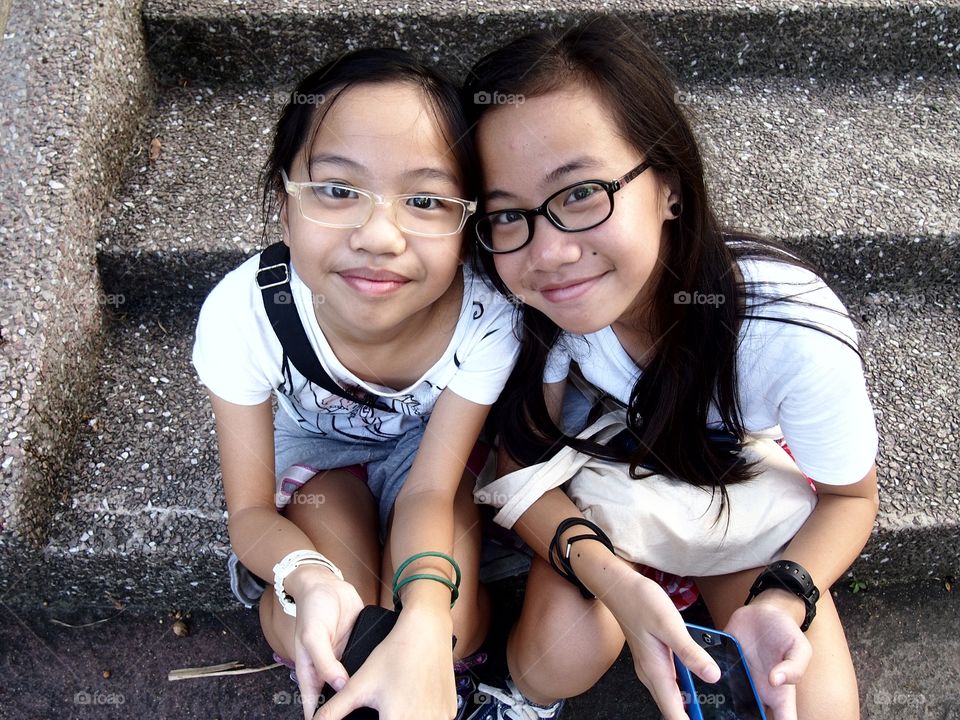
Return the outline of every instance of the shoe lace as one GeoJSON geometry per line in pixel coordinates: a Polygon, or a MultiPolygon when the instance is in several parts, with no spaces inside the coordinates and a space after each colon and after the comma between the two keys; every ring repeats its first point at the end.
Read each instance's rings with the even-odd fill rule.
{"type": "Polygon", "coordinates": [[[498,701],[497,714],[498,720],[529,720],[552,719],[555,713],[556,707],[541,708],[533,707],[529,702],[508,678],[507,682],[508,688],[505,690],[484,684],[478,685],[478,691],[488,694],[498,701]]]}

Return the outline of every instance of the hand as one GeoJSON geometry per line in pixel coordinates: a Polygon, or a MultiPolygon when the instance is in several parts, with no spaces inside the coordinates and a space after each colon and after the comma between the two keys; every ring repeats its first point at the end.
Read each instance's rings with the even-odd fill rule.
{"type": "Polygon", "coordinates": [[[344,686],[349,676],[338,659],[342,654],[351,630],[363,606],[363,602],[353,585],[338,579],[326,570],[298,577],[296,597],[297,612],[294,642],[296,672],[299,683],[305,720],[310,720],[319,702],[321,691],[325,682],[338,689],[344,686]]]}
{"type": "Polygon", "coordinates": [[[678,685],[672,654],[676,655],[687,668],[707,682],[716,682],[720,676],[720,670],[716,663],[692,638],[671,599],[658,584],[628,568],[628,573],[603,596],[603,601],[618,620],[630,647],[637,676],[650,692],[666,720],[688,720],[678,685]]]}
{"type": "Polygon", "coordinates": [[[377,709],[382,720],[449,720],[456,715],[457,705],[453,666],[452,639],[452,623],[449,614],[445,616],[406,607],[401,613],[396,625],[384,641],[373,650],[362,666],[339,692],[320,709],[315,720],[340,720],[356,708],[366,707],[377,709]]]}
{"type": "Polygon", "coordinates": [[[740,643],[762,702],[771,709],[776,720],[797,720],[796,686],[806,669],[812,656],[811,645],[800,629],[794,614],[780,606],[773,590],[761,594],[749,605],[736,609],[724,630],[735,636],[740,643]]]}

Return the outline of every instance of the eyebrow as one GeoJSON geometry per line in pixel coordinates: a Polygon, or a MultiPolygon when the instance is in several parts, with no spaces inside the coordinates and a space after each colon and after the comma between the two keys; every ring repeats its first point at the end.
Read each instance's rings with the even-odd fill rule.
{"type": "MultiPolygon", "coordinates": [[[[426,166],[403,172],[402,178],[408,179],[439,180],[455,184],[459,182],[456,176],[449,171],[442,168],[430,166],[426,166]]],[[[310,166],[321,165],[325,164],[339,166],[351,170],[361,172],[367,170],[364,165],[350,158],[340,155],[325,153],[320,153],[310,157],[310,166]]]]}
{"type": "MultiPolygon", "coordinates": [[[[556,184],[572,173],[585,169],[600,167],[602,164],[598,159],[588,156],[582,156],[567,162],[546,174],[540,184],[541,187],[549,186],[556,184]]],[[[517,199],[515,194],[499,189],[494,189],[484,194],[485,201],[509,198],[517,199]]]]}

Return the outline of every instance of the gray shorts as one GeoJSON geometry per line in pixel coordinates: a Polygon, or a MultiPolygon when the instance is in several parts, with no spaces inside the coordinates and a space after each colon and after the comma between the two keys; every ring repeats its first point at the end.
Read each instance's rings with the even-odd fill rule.
{"type": "MultiPolygon", "coordinates": [[[[417,451],[421,443],[428,418],[423,418],[419,423],[397,438],[370,440],[337,437],[330,433],[314,432],[304,429],[279,407],[274,418],[276,501],[277,511],[281,513],[296,491],[316,474],[325,470],[345,469],[364,480],[378,504],[381,542],[383,540],[390,513],[411,467],[417,451]]],[[[237,598],[249,608],[255,605],[263,591],[264,583],[240,563],[232,552],[228,564],[231,588],[237,598]]]]}

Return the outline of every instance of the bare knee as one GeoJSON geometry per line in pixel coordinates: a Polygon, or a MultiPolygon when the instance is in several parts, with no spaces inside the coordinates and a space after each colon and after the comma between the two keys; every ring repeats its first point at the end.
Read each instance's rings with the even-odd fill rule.
{"type": "Polygon", "coordinates": [[[855,671],[844,632],[832,598],[826,591],[817,605],[817,615],[806,634],[813,648],[813,656],[806,672],[798,685],[798,720],[858,720],[860,716],[858,687],[855,671]]]}
{"type": "Polygon", "coordinates": [[[547,702],[580,694],[591,688],[619,657],[624,644],[624,636],[616,620],[603,604],[595,600],[584,600],[573,586],[559,576],[544,562],[535,560],[530,576],[521,617],[511,635],[508,650],[508,661],[513,678],[522,692],[536,702],[547,702]]]}

